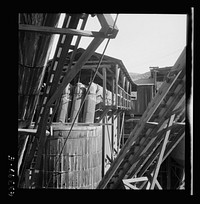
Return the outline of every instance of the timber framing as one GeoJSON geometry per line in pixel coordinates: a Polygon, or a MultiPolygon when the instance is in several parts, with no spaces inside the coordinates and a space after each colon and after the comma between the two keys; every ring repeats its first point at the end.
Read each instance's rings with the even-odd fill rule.
{"type": "MultiPolygon", "coordinates": [[[[184,49],[168,76],[170,79],[164,82],[158,93],[155,97],[149,104],[146,110],[130,135],[127,141],[121,150],[97,188],[102,189],[108,188],[109,189],[114,189],[118,187],[123,179],[129,179],[133,177],[142,177],[148,168],[153,169],[150,171],[156,170],[153,174],[153,179],[149,181],[150,183],[149,188],[153,189],[156,183],[159,169],[161,164],[166,157],[167,154],[174,148],[184,135],[184,125],[175,125],[174,121],[180,120],[180,112],[183,116],[184,103],[185,87],[186,49],[184,49]],[[153,162],[158,156],[157,165],[153,162]],[[166,106],[161,105],[165,102],[166,106]],[[169,121],[168,127],[166,126],[169,121]],[[147,164],[146,168],[143,167],[147,164]]],[[[185,119],[183,117],[180,123],[185,119]]]]}
{"type": "MultiPolygon", "coordinates": [[[[45,88],[42,99],[39,105],[39,113],[36,117],[35,128],[37,128],[36,136],[37,140],[34,140],[33,145],[29,144],[31,148],[29,155],[26,156],[21,173],[20,178],[24,178],[25,173],[26,169],[30,168],[30,163],[33,159],[37,150],[37,155],[32,174],[29,188],[35,188],[39,187],[39,173],[44,146],[46,140],[46,136],[45,132],[51,123],[57,107],[59,99],[64,89],[67,85],[76,75],[80,71],[83,66],[98,47],[107,37],[111,38],[115,38],[118,32],[118,29],[114,22],[112,18],[109,14],[97,14],[97,17],[101,25],[101,29],[97,32],[93,32],[83,31],[88,17],[86,14],[84,18],[80,15],[72,14],[66,14],[63,25],[62,29],[55,28],[51,28],[42,26],[38,27],[27,25],[19,24],[19,32],[42,32],[51,34],[55,32],[60,34],[59,40],[57,46],[53,60],[51,65],[50,70],[47,81],[47,85],[45,88]],[[94,37],[94,38],[77,62],[72,68],[71,66],[74,60],[79,43],[82,36],[94,37]],[[63,69],[65,61],[67,54],[72,47],[73,47],[73,53],[69,63],[70,66],[63,79],[63,69]],[[75,46],[71,46],[73,35],[79,35],[75,43],[75,46]],[[84,19],[82,21],[81,30],[76,29],[78,25],[80,19],[84,19]],[[62,76],[62,83],[60,80],[62,76]],[[52,115],[49,113],[53,113],[52,115]]],[[[20,179],[19,184],[20,185],[20,179]]]]}

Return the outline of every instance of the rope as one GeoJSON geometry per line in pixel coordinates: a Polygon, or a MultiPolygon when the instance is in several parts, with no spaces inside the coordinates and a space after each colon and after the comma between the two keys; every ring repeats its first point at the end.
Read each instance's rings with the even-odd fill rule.
{"type": "MultiPolygon", "coordinates": [[[[78,116],[83,106],[90,89],[91,86],[98,72],[99,68],[104,56],[106,50],[111,38],[109,36],[108,39],[103,51],[95,72],[91,81],[90,82],[84,98],[75,117],[72,123],[71,127],[65,140],[62,148],[60,152],[59,157],[56,161],[56,162],[55,166],[59,160],[59,158],[60,158],[67,141],[68,138],[72,130],[75,123],[76,119],[78,116]]],[[[118,17],[118,13],[115,18],[115,19],[113,26],[113,30],[114,28],[118,17]]],[[[50,181],[51,181],[53,176],[52,175],[49,179],[48,184],[47,182],[46,189],[49,185],[50,181]]]]}

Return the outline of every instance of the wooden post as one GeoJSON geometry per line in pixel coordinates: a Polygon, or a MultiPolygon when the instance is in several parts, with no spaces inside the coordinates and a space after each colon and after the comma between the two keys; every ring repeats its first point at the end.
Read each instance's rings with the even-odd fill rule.
{"type": "Polygon", "coordinates": [[[171,167],[170,169],[171,163],[171,159],[169,156],[166,158],[167,166],[167,170],[166,168],[167,174],[167,189],[168,191],[171,187],[171,167]]]}
{"type": "MultiPolygon", "coordinates": [[[[156,182],[156,181],[160,167],[162,163],[164,154],[168,140],[170,133],[171,130],[168,130],[166,133],[165,138],[164,136],[164,140],[162,144],[161,149],[157,162],[153,177],[152,182],[150,188],[150,189],[154,189],[156,182]]],[[[168,127],[172,126],[175,116],[175,114],[171,116],[168,123],[168,127]]]]}
{"type": "MultiPolygon", "coordinates": [[[[120,142],[122,137],[124,126],[125,110],[124,112],[123,110],[122,116],[122,120],[121,127],[119,135],[118,144],[119,144],[118,147],[118,151],[117,149],[118,153],[120,149],[120,142]]],[[[119,123],[120,125],[120,122],[119,123]]]]}
{"type": "Polygon", "coordinates": [[[119,75],[119,71],[118,64],[116,64],[115,69],[115,79],[116,77],[115,82],[116,92],[115,90],[116,94],[116,102],[115,105],[116,103],[116,108],[118,108],[118,83],[119,75]]]}
{"type": "MultiPolygon", "coordinates": [[[[104,176],[105,168],[105,125],[103,125],[102,128],[102,177],[104,176]]],[[[106,72],[106,68],[102,68],[103,76],[103,106],[105,109],[106,95],[106,76],[107,78],[106,74],[107,74],[106,72]]],[[[107,113],[103,118],[103,123],[105,123],[105,117],[107,117],[107,113]]]]}
{"type": "Polygon", "coordinates": [[[155,88],[154,97],[156,95],[157,85],[157,70],[154,70],[154,82],[155,88]]]}
{"type": "MultiPolygon", "coordinates": [[[[110,128],[112,128],[111,135],[111,139],[112,153],[111,151],[112,158],[113,160],[114,150],[114,127],[115,129],[114,124],[114,115],[112,111],[112,127],[110,128]]],[[[114,96],[115,88],[115,80],[113,76],[112,78],[112,110],[113,112],[114,110],[113,111],[114,103],[114,98],[115,94],[114,96]]]]}
{"type": "Polygon", "coordinates": [[[120,146],[119,142],[120,136],[120,121],[121,117],[120,116],[121,112],[117,113],[117,153],[119,150],[119,146],[120,146]]]}

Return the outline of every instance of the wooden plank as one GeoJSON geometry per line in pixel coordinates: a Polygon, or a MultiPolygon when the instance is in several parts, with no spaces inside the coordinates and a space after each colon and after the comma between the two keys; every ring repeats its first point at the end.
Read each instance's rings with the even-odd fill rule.
{"type": "Polygon", "coordinates": [[[145,126],[148,128],[154,128],[159,124],[156,122],[146,122],[145,126]]]}
{"type": "Polygon", "coordinates": [[[146,183],[147,180],[148,182],[148,178],[146,177],[141,177],[137,178],[125,179],[122,180],[126,188],[127,185],[130,189],[134,189],[137,190],[141,188],[138,188],[132,185],[131,183],[135,183],[140,182],[142,181],[146,183]]]}
{"type": "MultiPolygon", "coordinates": [[[[46,129],[46,125],[48,121],[48,118],[49,110],[54,101],[61,95],[63,91],[66,86],[76,75],[80,70],[81,68],[94,52],[102,42],[103,42],[104,38],[94,38],[85,51],[81,56],[77,62],[73,69],[68,70],[60,86],[56,88],[52,94],[46,105],[41,122],[39,126],[37,134],[38,134],[39,139],[38,152],[38,156],[36,160],[35,168],[35,172],[33,172],[32,182],[33,181],[37,182],[38,177],[36,174],[38,171],[40,164],[43,149],[46,138],[43,136],[46,129]]],[[[105,19],[104,16],[101,18],[102,14],[99,14],[98,16],[103,20],[102,25],[103,25],[99,32],[102,32],[107,35],[107,34],[111,34],[110,37],[116,37],[113,35],[116,35],[116,30],[111,30],[107,22],[108,20],[105,19]]]]}
{"type": "MultiPolygon", "coordinates": [[[[166,133],[163,143],[161,147],[161,149],[158,160],[156,166],[156,168],[154,172],[153,179],[151,184],[150,189],[154,189],[158,174],[163,158],[166,147],[170,133],[170,131],[169,129],[166,133]]],[[[168,123],[168,127],[172,126],[175,116],[175,114],[171,116],[169,121],[168,123]]]]}
{"type": "Polygon", "coordinates": [[[121,128],[118,141],[118,153],[120,149],[120,145],[122,134],[123,134],[124,124],[125,112],[123,111],[122,115],[122,119],[121,128]]]}
{"type": "Polygon", "coordinates": [[[145,176],[143,177],[134,178],[128,179],[124,179],[122,180],[130,183],[137,182],[146,181],[149,179],[145,176]]]}
{"type": "MultiPolygon", "coordinates": [[[[105,168],[105,126],[103,126],[102,129],[102,177],[104,176],[105,168]]],[[[105,108],[106,102],[106,89],[107,91],[106,87],[107,77],[107,73],[105,68],[104,67],[102,71],[103,73],[103,105],[105,108]]],[[[105,117],[107,117],[106,114],[107,116],[107,111],[105,115],[103,118],[103,123],[105,123],[105,117]]]]}
{"type": "Polygon", "coordinates": [[[107,73],[105,68],[103,68],[102,72],[103,70],[103,106],[107,105],[106,104],[106,93],[107,87],[106,89],[107,79],[107,73]]]}
{"type": "MultiPolygon", "coordinates": [[[[19,128],[18,131],[20,134],[36,134],[37,133],[37,129],[23,129],[19,128]]],[[[47,129],[46,132],[46,136],[50,135],[50,133],[47,129]]]]}
{"type": "Polygon", "coordinates": [[[62,94],[62,93],[64,89],[67,85],[67,84],[71,82],[71,81],[81,69],[82,67],[85,63],[90,57],[93,53],[103,41],[105,39],[101,38],[94,38],[93,40],[82,55],[81,56],[73,68],[73,69],[68,70],[62,82],[62,83],[57,90],[56,90],[47,103],[47,106],[50,106],[59,95],[62,94]]]}
{"type": "Polygon", "coordinates": [[[115,104],[117,109],[118,105],[118,87],[119,73],[119,68],[118,64],[116,64],[115,69],[115,88],[116,100],[115,98],[116,103],[115,104]]]}
{"type": "Polygon", "coordinates": [[[106,30],[111,31],[112,29],[112,33],[109,33],[109,35],[111,38],[115,38],[119,30],[118,30],[117,26],[114,22],[111,15],[109,14],[97,14],[97,17],[101,25],[101,26],[106,28],[106,30]]]}
{"type": "MultiPolygon", "coordinates": [[[[25,31],[36,32],[40,32],[50,34],[65,34],[77,36],[91,37],[104,38],[109,37],[102,32],[81,30],[68,28],[60,28],[45,26],[38,26],[23,24],[19,24],[19,30],[25,31]]],[[[111,37],[113,38],[112,35],[111,37]]]]}
{"type": "MultiPolygon", "coordinates": [[[[98,65],[98,64],[89,65],[91,64],[88,65],[87,63],[80,68],[82,69],[86,69],[84,70],[91,69],[96,70],[96,69],[98,65]]],[[[111,68],[111,65],[107,64],[102,64],[102,62],[99,66],[99,69],[106,68],[107,69],[111,68]]],[[[69,66],[66,66],[65,64],[64,68],[67,69],[68,69],[69,66]]],[[[72,65],[71,68],[72,70],[75,65],[72,65]]]]}
{"type": "MultiPolygon", "coordinates": [[[[130,137],[126,143],[123,149],[119,154],[117,159],[114,162],[111,167],[108,171],[104,178],[100,183],[98,187],[99,188],[103,188],[107,185],[109,181],[112,177],[116,171],[117,168],[119,167],[122,157],[125,157],[124,156],[121,152],[127,152],[133,143],[131,142],[134,141],[137,136],[137,134],[139,130],[144,129],[143,128],[144,122],[147,122],[148,120],[151,116],[156,110],[163,99],[166,95],[167,93],[163,91],[163,92],[159,95],[153,100],[152,101],[150,105],[144,114],[143,114],[141,122],[140,127],[131,133],[131,135],[134,135],[134,137],[130,137]],[[162,96],[159,96],[161,95],[162,93],[162,96]]],[[[179,77],[180,73],[180,71],[171,83],[168,84],[168,83],[163,86],[163,90],[165,90],[168,92],[173,85],[175,82],[176,84],[176,79],[179,77]]],[[[175,103],[174,101],[170,106],[170,110],[174,107],[175,103]]],[[[123,170],[122,170],[117,174],[119,175],[123,170]]],[[[159,122],[162,122],[162,118],[161,121],[159,122]]],[[[140,153],[139,151],[138,154],[140,153]]],[[[166,116],[166,113],[165,114],[166,116]]]]}

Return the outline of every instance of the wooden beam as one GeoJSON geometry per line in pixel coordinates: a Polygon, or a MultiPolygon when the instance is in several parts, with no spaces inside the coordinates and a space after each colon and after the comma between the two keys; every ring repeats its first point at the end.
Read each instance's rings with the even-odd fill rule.
{"type": "MultiPolygon", "coordinates": [[[[110,132],[108,126],[106,126],[107,128],[107,134],[110,148],[111,155],[111,159],[113,162],[113,148],[111,139],[112,135],[110,138],[110,132]]],[[[108,123],[108,119],[106,115],[105,120],[106,118],[106,123],[108,123]]],[[[112,131],[112,130],[111,129],[111,131],[112,131]]]]}
{"type": "MultiPolygon", "coordinates": [[[[103,126],[102,129],[102,177],[104,176],[105,168],[105,126],[103,126]]],[[[107,76],[106,69],[104,68],[102,69],[103,75],[103,105],[105,108],[106,104],[106,86],[107,76]]],[[[108,117],[106,116],[108,111],[106,113],[105,111],[105,116],[103,118],[103,123],[105,123],[105,117],[108,117]]]]}
{"type": "MultiPolygon", "coordinates": [[[[99,46],[104,40],[104,38],[94,38],[85,51],[78,60],[73,68],[68,70],[65,77],[64,77],[62,82],[52,94],[50,99],[48,100],[43,113],[46,116],[48,116],[49,110],[54,101],[58,98],[59,98],[66,86],[67,86],[80,70],[81,68],[87,61],[99,46]]],[[[31,178],[33,185],[36,181],[37,184],[38,177],[39,167],[41,163],[42,153],[44,148],[44,144],[46,139],[47,138],[43,136],[45,133],[46,126],[48,121],[48,117],[43,117],[41,120],[38,130],[37,134],[39,138],[38,151],[38,156],[36,159],[35,170],[33,173],[32,180],[31,178]]],[[[102,26],[102,27],[99,32],[102,32],[106,34],[106,35],[110,33],[110,35],[112,31],[109,31],[107,26],[102,26]]]]}
{"type": "MultiPolygon", "coordinates": [[[[103,81],[103,76],[98,70],[97,74],[103,81]]],[[[111,87],[112,85],[112,81],[111,83],[108,79],[107,82],[111,87]]],[[[91,69],[95,72],[97,70],[94,68],[91,69]]]]}
{"type": "Polygon", "coordinates": [[[159,124],[156,122],[146,122],[145,126],[149,128],[154,128],[159,124]]]}
{"type": "MultiPolygon", "coordinates": [[[[37,129],[20,129],[19,127],[18,132],[18,133],[23,134],[36,134],[37,133],[37,129]]],[[[46,132],[46,136],[50,135],[50,133],[47,129],[46,132]]]]}
{"type": "Polygon", "coordinates": [[[107,85],[106,87],[107,83],[107,73],[105,68],[102,69],[103,75],[103,104],[105,107],[106,103],[106,95],[107,85]]]}
{"type": "Polygon", "coordinates": [[[65,34],[78,36],[91,37],[103,38],[107,38],[108,36],[103,33],[104,32],[90,31],[82,30],[66,28],[60,28],[45,26],[39,26],[23,24],[19,24],[19,30],[24,31],[34,32],[38,32],[50,34],[65,34]]]}
{"type": "Polygon", "coordinates": [[[120,143],[123,132],[124,124],[125,113],[123,110],[122,116],[122,120],[120,133],[118,141],[118,153],[120,149],[119,150],[120,146],[120,143]]]}
{"type": "Polygon", "coordinates": [[[136,182],[147,181],[148,179],[146,176],[145,177],[141,177],[128,179],[124,179],[122,180],[130,183],[136,182]]]}
{"type": "Polygon", "coordinates": [[[126,188],[127,185],[129,188],[130,189],[138,190],[141,188],[138,188],[131,184],[132,183],[143,182],[147,183],[145,182],[149,180],[148,179],[147,177],[141,177],[137,178],[125,179],[122,180],[126,188]]]}
{"type": "Polygon", "coordinates": [[[103,111],[103,112],[100,117],[96,122],[97,123],[98,123],[103,119],[110,109],[109,105],[108,108],[106,105],[105,108],[103,111]]]}
{"type": "Polygon", "coordinates": [[[118,106],[118,87],[119,73],[119,68],[118,64],[116,64],[115,69],[115,86],[116,100],[115,98],[116,102],[116,109],[118,106]]]}
{"type": "Polygon", "coordinates": [[[176,125],[185,126],[185,122],[175,122],[172,124],[176,125]]]}
{"type": "MultiPolygon", "coordinates": [[[[84,64],[86,65],[83,65],[81,69],[95,69],[95,71],[98,65],[96,64],[97,65],[93,64],[95,65],[90,65],[84,64]]],[[[99,69],[105,68],[108,69],[112,66],[111,65],[105,64],[100,64],[99,67],[99,69]]],[[[73,65],[72,68],[73,70],[73,65]]]]}
{"type": "MultiPolygon", "coordinates": [[[[76,123],[76,126],[94,126],[109,125],[114,125],[111,123],[76,123]]],[[[68,127],[72,125],[72,123],[67,123],[56,122],[52,123],[53,126],[56,125],[54,126],[59,125],[57,126],[62,125],[66,125],[66,128],[68,125],[68,127]]]]}
{"type": "Polygon", "coordinates": [[[113,32],[108,34],[111,38],[115,38],[119,30],[118,29],[116,23],[114,26],[114,20],[113,20],[111,15],[109,14],[97,14],[97,17],[102,27],[105,27],[109,32],[113,32]]]}
{"type": "MultiPolygon", "coordinates": [[[[161,147],[161,149],[158,159],[156,166],[156,168],[154,172],[153,179],[151,184],[150,189],[154,189],[156,180],[157,180],[158,173],[162,162],[163,160],[163,158],[166,147],[170,133],[170,131],[169,129],[166,133],[163,143],[161,147]]],[[[168,127],[172,126],[175,116],[175,114],[171,116],[169,121],[168,123],[168,127]]]]}
{"type": "Polygon", "coordinates": [[[73,68],[73,69],[68,70],[62,82],[62,83],[57,90],[56,90],[47,103],[47,106],[49,106],[53,103],[55,99],[59,97],[60,93],[61,95],[63,91],[67,85],[67,84],[71,82],[71,81],[81,69],[81,68],[94,52],[103,41],[105,39],[101,38],[94,38],[93,40],[85,51],[81,56],[73,68]]]}

